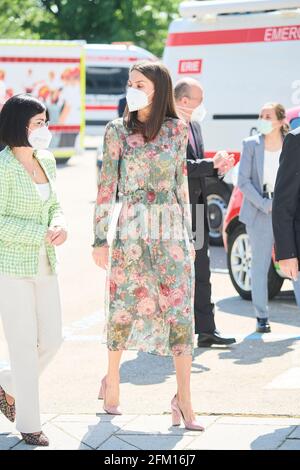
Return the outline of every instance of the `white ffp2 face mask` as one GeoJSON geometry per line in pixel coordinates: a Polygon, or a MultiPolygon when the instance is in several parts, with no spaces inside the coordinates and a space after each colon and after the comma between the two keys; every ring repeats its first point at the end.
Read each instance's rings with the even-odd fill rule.
{"type": "Polygon", "coordinates": [[[33,148],[36,149],[45,149],[49,147],[52,138],[52,134],[46,126],[45,126],[32,130],[28,136],[28,141],[33,148]]]}
{"type": "Polygon", "coordinates": [[[202,103],[197,107],[196,107],[192,113],[191,118],[192,121],[196,121],[200,123],[203,121],[207,113],[207,111],[203,103],[202,103]]]}
{"type": "Polygon", "coordinates": [[[177,106],[179,105],[175,106],[182,111],[181,112],[187,116],[190,116],[190,120],[193,121],[195,121],[201,123],[204,119],[207,113],[207,111],[203,103],[202,103],[195,108],[194,108],[186,106],[177,106]],[[191,114],[183,110],[189,110],[193,112],[191,114]]]}
{"type": "Polygon", "coordinates": [[[147,95],[144,91],[131,87],[127,90],[126,99],[129,111],[132,112],[140,110],[146,107],[150,104],[148,100],[148,97],[152,95],[154,91],[147,95]]]}

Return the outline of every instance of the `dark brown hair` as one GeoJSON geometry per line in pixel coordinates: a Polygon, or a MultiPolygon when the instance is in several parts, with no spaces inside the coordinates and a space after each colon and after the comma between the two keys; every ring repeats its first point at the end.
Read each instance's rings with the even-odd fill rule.
{"type": "Polygon", "coordinates": [[[2,109],[0,115],[0,143],[12,147],[20,147],[24,146],[27,147],[31,146],[28,140],[28,136],[27,127],[31,118],[38,114],[45,112],[47,122],[49,118],[48,110],[44,104],[36,98],[29,94],[18,94],[7,100],[2,109]]]}
{"type": "Polygon", "coordinates": [[[146,141],[148,142],[154,139],[158,134],[166,117],[174,118],[178,118],[175,108],[175,104],[171,77],[167,68],[159,61],[154,62],[146,60],[135,63],[132,67],[131,66],[129,73],[135,70],[142,74],[154,84],[154,93],[151,105],[151,111],[148,119],[145,123],[138,120],[138,111],[129,112],[127,105],[124,114],[125,122],[128,129],[132,131],[132,133],[141,133],[146,141]]]}
{"type": "Polygon", "coordinates": [[[267,103],[262,107],[265,108],[269,108],[274,109],[277,119],[281,121],[284,121],[280,129],[283,137],[287,135],[290,130],[290,126],[286,120],[286,112],[284,106],[279,103],[275,102],[269,102],[271,103],[267,103]]]}

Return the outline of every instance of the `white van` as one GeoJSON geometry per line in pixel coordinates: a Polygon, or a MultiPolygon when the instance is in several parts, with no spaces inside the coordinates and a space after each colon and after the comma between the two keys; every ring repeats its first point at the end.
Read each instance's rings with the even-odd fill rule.
{"type": "MultiPolygon", "coordinates": [[[[181,18],[174,20],[170,25],[163,60],[170,70],[174,82],[185,76],[192,76],[201,82],[204,88],[204,101],[208,112],[202,125],[206,156],[212,156],[219,149],[225,149],[235,154],[238,162],[240,153],[242,139],[256,131],[256,122],[261,105],[269,101],[278,101],[288,108],[300,105],[300,0],[275,0],[219,1],[189,1],[181,3],[180,10],[181,18]]],[[[224,183],[217,183],[212,180],[212,187],[209,191],[211,241],[221,242],[222,223],[230,192],[224,183]]],[[[230,173],[224,181],[232,183],[230,173]]]]}
{"type": "Polygon", "coordinates": [[[155,60],[157,59],[154,55],[142,48],[135,46],[130,43],[115,43],[111,44],[86,44],[86,135],[99,135],[108,121],[115,119],[118,115],[118,104],[120,99],[124,96],[128,75],[129,67],[135,62],[142,59],[155,60]]]}

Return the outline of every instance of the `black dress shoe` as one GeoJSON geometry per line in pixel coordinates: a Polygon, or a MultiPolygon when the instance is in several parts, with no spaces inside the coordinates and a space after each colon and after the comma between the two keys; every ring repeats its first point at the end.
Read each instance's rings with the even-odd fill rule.
{"type": "Polygon", "coordinates": [[[263,333],[267,333],[271,332],[271,328],[269,323],[268,318],[257,318],[257,321],[256,332],[263,333]]]}
{"type": "Polygon", "coordinates": [[[198,334],[198,339],[197,343],[198,347],[209,347],[213,345],[213,344],[222,345],[229,345],[235,343],[236,343],[236,339],[232,337],[230,338],[221,336],[217,329],[212,333],[202,333],[198,334]]]}

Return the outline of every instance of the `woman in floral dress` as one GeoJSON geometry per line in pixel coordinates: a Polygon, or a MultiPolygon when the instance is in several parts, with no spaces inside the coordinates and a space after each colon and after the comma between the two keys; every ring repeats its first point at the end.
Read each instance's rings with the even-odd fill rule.
{"type": "Polygon", "coordinates": [[[119,406],[119,367],[123,350],[134,349],[161,355],[173,355],[177,380],[177,393],[171,402],[173,425],[179,425],[181,418],[189,429],[203,430],[202,426],[196,422],[191,403],[190,378],[193,348],[194,258],[186,163],[187,125],[176,116],[171,80],[168,70],[159,62],[142,61],[132,66],[129,74],[127,102],[124,118],[116,119],[107,125],[104,138],[103,159],[98,195],[95,209],[94,228],[95,235],[93,258],[97,265],[107,270],[105,303],[107,324],[107,340],[109,361],[108,372],[102,381],[99,397],[104,399],[104,411],[114,414],[121,414],[119,406]],[[107,234],[118,192],[122,205],[112,246],[108,245],[107,234]]]}

